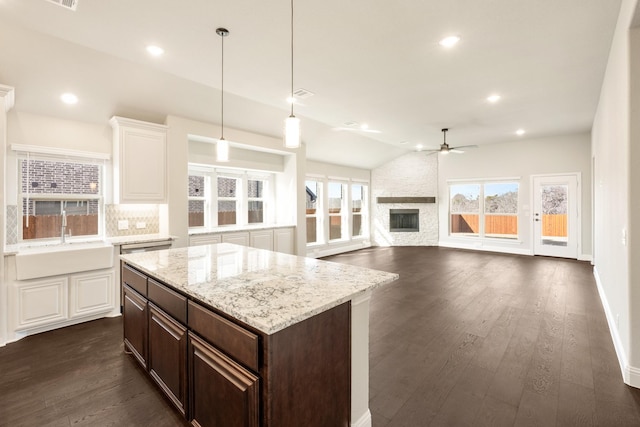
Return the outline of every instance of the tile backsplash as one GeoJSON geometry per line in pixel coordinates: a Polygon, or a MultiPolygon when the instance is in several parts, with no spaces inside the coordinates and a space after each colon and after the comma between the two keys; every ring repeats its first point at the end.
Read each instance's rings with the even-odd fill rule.
{"type": "Polygon", "coordinates": [[[159,209],[158,205],[105,205],[105,233],[107,237],[112,237],[159,233],[159,209]],[[120,221],[127,221],[128,228],[120,231],[118,225],[120,221]],[[144,228],[138,228],[138,225],[144,225],[144,228]]]}
{"type": "Polygon", "coordinates": [[[6,244],[9,245],[18,243],[18,207],[15,205],[8,205],[6,215],[6,244]]]}

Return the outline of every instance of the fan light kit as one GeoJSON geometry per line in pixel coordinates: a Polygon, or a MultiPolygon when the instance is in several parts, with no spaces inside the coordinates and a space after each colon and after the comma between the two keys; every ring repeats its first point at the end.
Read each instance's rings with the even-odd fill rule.
{"type": "Polygon", "coordinates": [[[447,144],[446,139],[446,134],[449,129],[444,127],[441,131],[443,132],[443,143],[441,144],[439,149],[431,150],[424,150],[431,154],[436,153],[448,154],[450,152],[460,154],[465,152],[461,149],[466,149],[477,148],[477,145],[470,145],[455,147],[451,147],[447,144]]]}

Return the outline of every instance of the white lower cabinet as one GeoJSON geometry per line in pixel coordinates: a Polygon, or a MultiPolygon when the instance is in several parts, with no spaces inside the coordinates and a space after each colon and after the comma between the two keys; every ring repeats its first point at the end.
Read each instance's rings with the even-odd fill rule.
{"type": "Polygon", "coordinates": [[[257,231],[250,231],[250,246],[255,248],[269,250],[273,250],[273,230],[259,230],[257,231]]]}
{"type": "Polygon", "coordinates": [[[14,303],[15,313],[14,319],[15,323],[15,330],[21,330],[40,326],[52,323],[66,320],[68,317],[68,277],[58,277],[49,279],[30,281],[23,283],[19,282],[15,282],[12,288],[13,294],[11,299],[14,303]]]}
{"type": "Polygon", "coordinates": [[[75,318],[95,314],[111,311],[115,304],[115,280],[113,271],[101,272],[77,275],[71,276],[69,299],[69,314],[70,318],[75,318]]]}
{"type": "Polygon", "coordinates": [[[274,236],[274,251],[289,254],[295,254],[294,228],[290,227],[284,228],[278,228],[273,230],[274,236]]]}
{"type": "Polygon", "coordinates": [[[222,234],[222,243],[229,243],[236,244],[244,246],[249,246],[249,232],[231,232],[222,234]]]}
{"type": "Polygon", "coordinates": [[[16,332],[16,337],[45,331],[110,315],[119,314],[119,304],[116,304],[117,297],[114,268],[75,274],[20,281],[13,281],[9,287],[10,315],[10,329],[16,332]]]}
{"type": "Polygon", "coordinates": [[[226,232],[215,232],[207,234],[190,235],[190,246],[203,245],[221,243],[229,243],[290,254],[295,254],[295,227],[281,227],[279,228],[272,228],[246,231],[226,232]]]}

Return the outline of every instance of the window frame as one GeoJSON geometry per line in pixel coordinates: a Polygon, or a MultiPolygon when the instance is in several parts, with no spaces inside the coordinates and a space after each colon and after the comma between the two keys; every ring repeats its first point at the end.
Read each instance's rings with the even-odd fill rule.
{"type": "MultiPolygon", "coordinates": [[[[188,175],[205,176],[205,188],[209,184],[205,191],[205,225],[188,227],[190,231],[212,230],[228,228],[250,228],[256,226],[272,224],[275,216],[274,209],[275,204],[274,200],[275,196],[273,191],[275,176],[273,172],[254,170],[239,170],[228,168],[211,167],[193,163],[188,163],[188,175]],[[236,224],[219,224],[218,215],[218,201],[236,201],[236,224]],[[237,180],[235,196],[231,197],[218,196],[218,178],[228,178],[237,180]],[[263,223],[249,223],[249,201],[263,201],[263,223]],[[248,180],[259,180],[263,182],[263,198],[248,198],[248,180]]],[[[202,199],[189,197],[189,199],[200,200],[202,199]]]]}
{"type": "Polygon", "coordinates": [[[369,186],[367,182],[351,181],[349,187],[350,191],[349,195],[350,213],[351,218],[350,223],[350,231],[351,239],[365,239],[369,234],[369,212],[368,208],[369,204],[369,186]],[[353,211],[354,207],[353,203],[354,201],[353,196],[354,192],[353,190],[355,186],[362,186],[361,210],[358,214],[353,211]],[[360,225],[361,233],[358,235],[353,235],[354,229],[353,222],[354,216],[360,216],[361,226],[360,225]]]}
{"type": "MultiPolygon", "coordinates": [[[[33,244],[59,241],[62,237],[57,234],[51,237],[24,239],[23,220],[25,213],[25,203],[35,202],[42,201],[51,201],[60,202],[61,214],[64,210],[63,206],[65,202],[75,202],[80,201],[89,203],[94,200],[97,204],[97,234],[66,235],[65,241],[76,241],[99,238],[104,236],[105,222],[105,205],[106,157],[98,155],[93,156],[88,153],[84,155],[76,155],[69,153],[54,154],[36,151],[32,152],[27,150],[23,151],[17,147],[11,147],[16,151],[17,193],[17,244],[33,244]],[[97,193],[63,193],[59,192],[33,193],[29,191],[29,181],[25,185],[26,191],[23,190],[23,161],[29,162],[34,161],[53,162],[92,165],[98,167],[98,180],[96,184],[98,189],[97,193]]],[[[29,223],[27,207],[27,224],[29,223]]]]}
{"type": "Polygon", "coordinates": [[[521,200],[521,177],[515,178],[500,178],[484,179],[462,180],[452,180],[448,181],[448,236],[452,238],[509,242],[518,242],[520,238],[521,200]],[[485,186],[492,184],[515,184],[517,187],[517,202],[516,213],[499,213],[495,214],[486,212],[486,203],[485,186]],[[461,185],[475,185],[479,186],[478,202],[478,212],[457,212],[453,213],[451,207],[452,196],[451,191],[453,186],[459,186],[461,185]],[[486,221],[487,217],[496,216],[516,216],[516,221],[517,233],[511,237],[502,237],[487,235],[486,230],[486,221]],[[458,215],[468,214],[478,216],[478,229],[477,233],[472,234],[452,233],[452,215],[458,215]]]}
{"type": "MultiPolygon", "coordinates": [[[[316,206],[315,211],[312,215],[306,212],[306,205],[305,208],[305,218],[314,218],[316,229],[316,240],[313,242],[306,242],[307,247],[308,246],[320,245],[325,243],[323,223],[323,208],[324,180],[314,177],[305,177],[305,193],[307,186],[307,182],[317,182],[316,201],[316,206]]],[[[305,206],[306,204],[306,196],[305,198],[305,206]]]]}

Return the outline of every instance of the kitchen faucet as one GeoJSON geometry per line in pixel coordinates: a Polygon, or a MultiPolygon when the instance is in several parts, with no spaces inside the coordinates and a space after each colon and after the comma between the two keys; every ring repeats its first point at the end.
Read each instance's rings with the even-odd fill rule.
{"type": "Polygon", "coordinates": [[[61,243],[65,243],[66,237],[66,233],[67,221],[66,212],[64,209],[62,212],[61,231],[61,243]]]}

